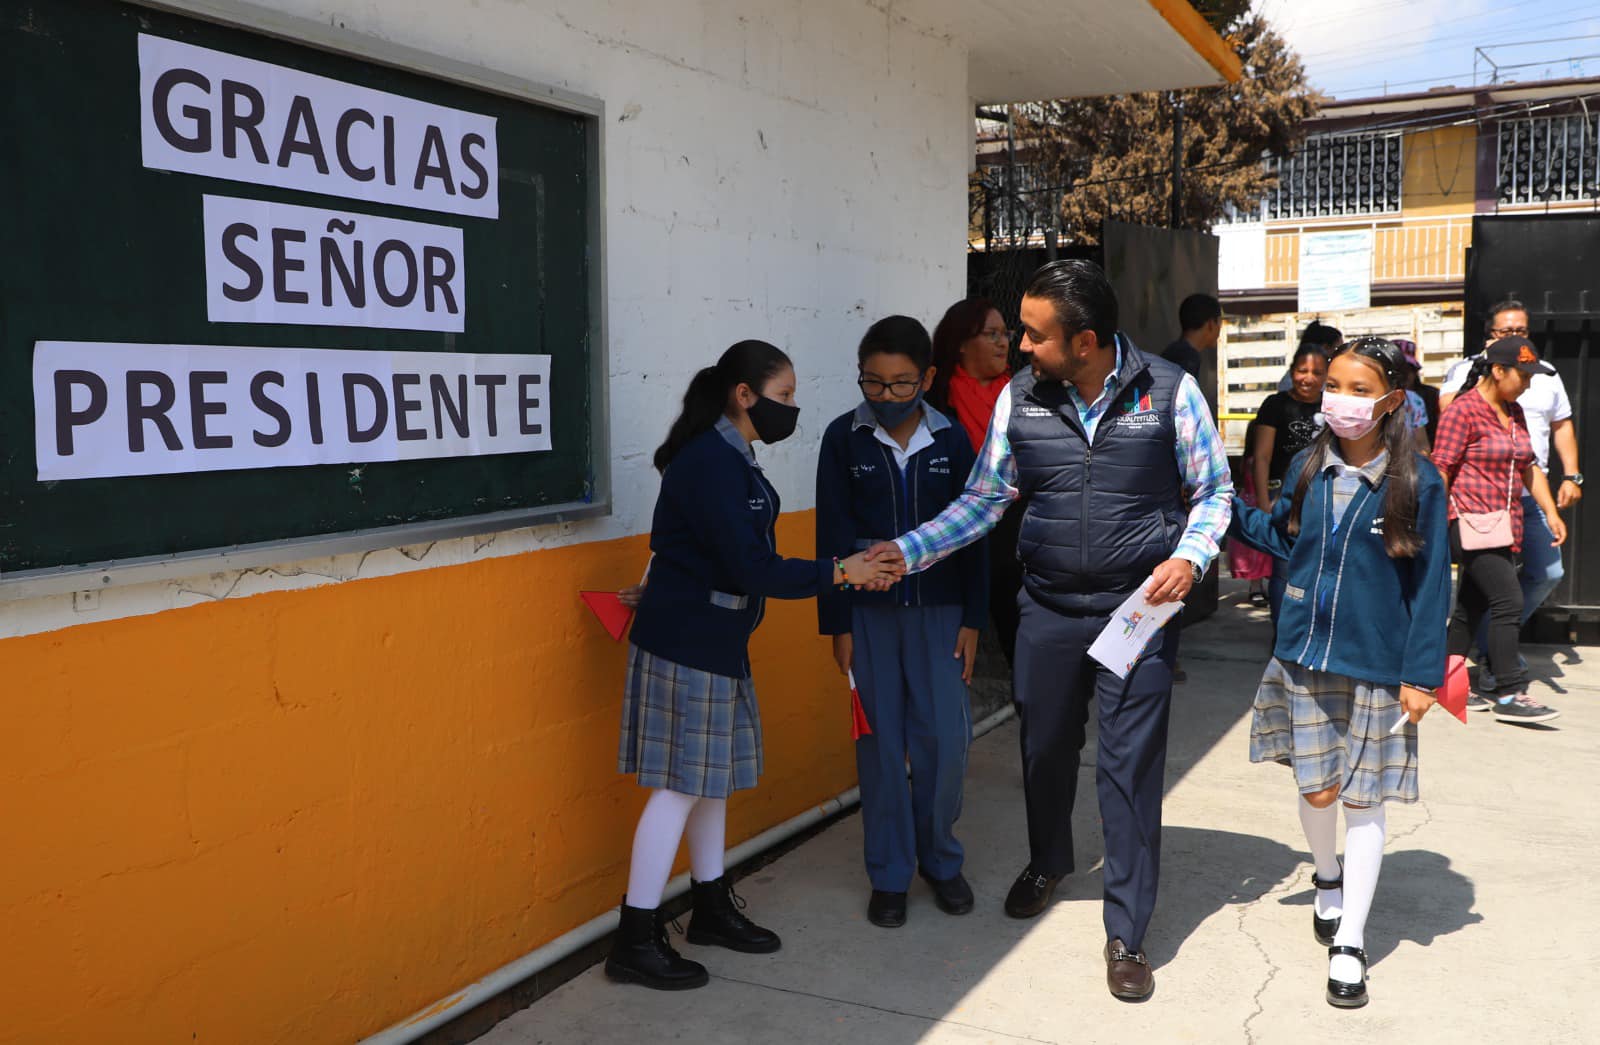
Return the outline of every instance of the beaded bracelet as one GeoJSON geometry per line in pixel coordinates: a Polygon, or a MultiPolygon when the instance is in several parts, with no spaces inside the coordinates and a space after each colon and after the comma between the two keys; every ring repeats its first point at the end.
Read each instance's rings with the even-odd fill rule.
{"type": "Polygon", "coordinates": [[[848,580],[848,576],[842,561],[839,557],[835,556],[833,560],[834,569],[839,576],[845,578],[836,585],[844,590],[851,590],[854,586],[848,580]]]}

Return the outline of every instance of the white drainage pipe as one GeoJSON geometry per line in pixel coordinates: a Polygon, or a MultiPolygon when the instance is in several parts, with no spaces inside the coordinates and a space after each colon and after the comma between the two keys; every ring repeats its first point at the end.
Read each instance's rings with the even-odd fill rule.
{"type": "MultiPolygon", "coordinates": [[[[616,909],[611,909],[523,956],[503,966],[457,992],[430,1005],[402,1021],[361,1041],[358,1045],[405,1045],[529,978],[616,930],[620,916],[616,909]]],[[[727,853],[725,862],[730,868],[775,847],[824,820],[859,803],[859,787],[854,787],[733,847],[727,853]]],[[[1008,706],[974,725],[973,738],[981,737],[1011,718],[1014,710],[1008,706]]],[[[689,891],[690,877],[686,872],[668,882],[663,903],[689,891]]]]}

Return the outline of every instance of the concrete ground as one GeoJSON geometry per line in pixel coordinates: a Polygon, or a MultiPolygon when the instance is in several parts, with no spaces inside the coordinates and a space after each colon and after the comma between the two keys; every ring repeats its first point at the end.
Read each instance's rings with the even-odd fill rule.
{"type": "Polygon", "coordinates": [[[1156,968],[1156,993],[1141,1005],[1118,1002],[1104,988],[1099,835],[1090,738],[1074,818],[1081,872],[1063,881],[1052,907],[1029,923],[1006,918],[1001,901],[1026,857],[1016,724],[1011,722],[973,744],[961,830],[978,908],[960,919],[941,914],[922,882],[913,886],[908,926],[886,931],[866,922],[860,816],[849,816],[738,884],[753,917],[783,934],[783,951],[767,957],[675,944],[711,969],[710,986],[680,995],[611,984],[597,966],[503,1023],[481,1040],[489,1045],[597,1042],[1183,1042],[1600,1042],[1600,851],[1591,785],[1600,762],[1600,659],[1565,647],[1530,647],[1541,697],[1564,712],[1550,727],[1515,727],[1475,714],[1466,726],[1437,711],[1422,726],[1423,802],[1389,809],[1389,845],[1368,934],[1371,1004],[1359,1011],[1332,1010],[1323,999],[1327,958],[1310,933],[1311,875],[1287,769],[1248,762],[1249,706],[1267,653],[1268,626],[1234,586],[1213,618],[1187,631],[1180,658],[1190,677],[1175,690],[1168,764],[1161,899],[1145,946],[1156,968]]]}

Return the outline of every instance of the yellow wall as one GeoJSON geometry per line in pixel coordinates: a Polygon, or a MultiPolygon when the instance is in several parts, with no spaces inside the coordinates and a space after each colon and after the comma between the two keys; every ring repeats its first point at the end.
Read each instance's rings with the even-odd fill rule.
{"type": "Polygon", "coordinates": [[[1474,211],[1476,158],[1476,128],[1471,126],[1432,129],[1404,135],[1403,144],[1402,214],[1406,217],[1435,216],[1449,214],[1470,214],[1474,211]]]}
{"type": "MultiPolygon", "coordinates": [[[[617,588],[637,577],[646,552],[643,536],[215,604],[0,642],[5,720],[0,789],[8,851],[0,861],[0,923],[6,927],[0,1042],[344,1043],[378,1030],[615,905],[624,887],[631,829],[644,792],[614,770],[625,646],[612,643],[576,597],[580,588],[617,588]]],[[[730,807],[730,846],[852,785],[854,778],[845,699],[809,602],[773,604],[753,648],[768,760],[761,788],[736,796],[730,807]]],[[[783,518],[779,545],[801,555],[812,545],[810,512],[783,518]]]]}

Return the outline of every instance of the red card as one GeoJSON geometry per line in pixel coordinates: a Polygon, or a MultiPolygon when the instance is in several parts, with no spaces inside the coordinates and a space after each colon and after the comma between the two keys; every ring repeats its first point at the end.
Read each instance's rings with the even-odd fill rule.
{"type": "Polygon", "coordinates": [[[1466,706],[1470,690],[1470,683],[1465,657],[1451,654],[1447,659],[1446,677],[1444,683],[1435,694],[1438,704],[1465,724],[1468,720],[1466,706]]]}
{"type": "Polygon", "coordinates": [[[859,697],[859,692],[854,679],[852,670],[848,674],[851,691],[852,717],[852,740],[858,740],[863,736],[871,735],[872,731],[859,697]]]}
{"type": "Polygon", "coordinates": [[[626,633],[634,611],[621,603],[618,592],[580,591],[580,597],[586,603],[614,640],[620,642],[626,633]]]}

